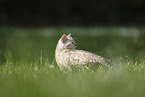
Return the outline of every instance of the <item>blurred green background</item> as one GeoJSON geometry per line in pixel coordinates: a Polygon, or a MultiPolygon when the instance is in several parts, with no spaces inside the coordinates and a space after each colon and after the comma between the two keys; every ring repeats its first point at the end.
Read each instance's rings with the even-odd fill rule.
{"type": "Polygon", "coordinates": [[[88,28],[65,28],[62,27],[58,28],[0,28],[0,46],[1,44],[0,49],[1,62],[6,62],[7,60],[15,62],[28,62],[30,63],[39,59],[41,55],[44,59],[49,59],[50,63],[51,62],[55,60],[54,58],[55,48],[59,39],[63,33],[67,34],[72,33],[78,45],[77,49],[82,49],[93,52],[108,58],[112,59],[112,60],[120,57],[127,56],[131,58],[135,61],[137,59],[136,56],[140,53],[144,52],[145,46],[144,42],[145,40],[144,28],[136,28],[132,27],[128,28],[122,27],[116,27],[112,28],[108,27],[88,28]]]}
{"type": "Polygon", "coordinates": [[[145,97],[145,27],[144,29],[145,22],[145,0],[93,0],[90,1],[84,0],[27,0],[23,1],[17,0],[0,0],[0,97],[89,97],[145,97]],[[103,66],[98,66],[98,68],[94,70],[85,70],[74,66],[72,71],[64,70],[60,70],[55,61],[55,49],[58,41],[62,34],[67,34],[71,33],[75,40],[78,46],[77,49],[80,49],[92,52],[111,60],[115,68],[107,68],[103,66]]]}
{"type": "Polygon", "coordinates": [[[144,90],[145,88],[145,32],[145,28],[127,27],[129,28],[121,27],[111,27],[82,28],[78,27],[74,28],[69,27],[47,28],[8,28],[1,27],[0,30],[0,93],[0,97],[43,97],[75,97],[89,97],[87,96],[95,97],[97,96],[102,97],[106,97],[110,96],[113,97],[130,97],[145,96],[144,90]],[[59,39],[63,33],[67,34],[71,33],[78,45],[77,49],[81,49],[89,51],[95,53],[111,60],[114,66],[113,69],[100,66],[94,71],[90,70],[81,70],[80,68],[74,67],[72,72],[65,70],[61,71],[57,65],[55,61],[55,48],[57,43],[59,39]]]}

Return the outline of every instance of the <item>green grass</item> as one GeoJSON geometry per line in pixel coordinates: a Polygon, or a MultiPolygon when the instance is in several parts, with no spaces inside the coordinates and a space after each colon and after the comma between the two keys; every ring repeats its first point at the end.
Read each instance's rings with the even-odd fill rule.
{"type": "Polygon", "coordinates": [[[145,95],[145,40],[145,36],[144,29],[138,28],[105,28],[49,28],[48,29],[44,28],[43,29],[39,28],[35,29],[25,28],[0,28],[0,59],[1,63],[0,68],[0,97],[144,97],[145,95]],[[93,52],[100,55],[105,57],[111,60],[114,65],[113,69],[100,66],[94,71],[90,70],[81,70],[80,68],[74,67],[72,73],[67,70],[61,71],[57,65],[55,61],[54,54],[55,49],[58,39],[61,37],[62,33],[69,33],[70,31],[75,38],[78,45],[78,49],[82,49],[93,52]]]}

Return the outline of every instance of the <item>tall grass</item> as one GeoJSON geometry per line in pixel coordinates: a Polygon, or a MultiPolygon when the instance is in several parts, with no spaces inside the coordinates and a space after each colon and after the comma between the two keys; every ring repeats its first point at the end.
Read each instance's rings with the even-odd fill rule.
{"type": "Polygon", "coordinates": [[[0,54],[6,59],[2,62],[1,60],[0,71],[0,97],[62,97],[109,97],[141,97],[145,96],[145,91],[144,93],[145,85],[145,41],[143,29],[131,28],[102,28],[82,29],[78,28],[74,29],[70,28],[44,29],[7,29],[1,28],[1,34],[0,38],[2,41],[2,37],[5,37],[3,43],[0,48],[3,53],[0,54]],[[65,70],[61,71],[57,65],[54,58],[54,53],[57,42],[61,35],[67,32],[67,33],[71,32],[75,39],[78,45],[78,49],[82,49],[96,53],[109,59],[113,62],[115,68],[107,68],[103,66],[99,66],[96,70],[81,70],[80,68],[74,67],[72,72],[65,70]],[[3,34],[4,30],[10,33],[8,34],[3,34]],[[126,31],[127,34],[123,34],[122,29],[126,31]],[[130,32],[135,30],[136,35],[130,32]],[[112,32],[115,30],[116,32],[112,32]]]}

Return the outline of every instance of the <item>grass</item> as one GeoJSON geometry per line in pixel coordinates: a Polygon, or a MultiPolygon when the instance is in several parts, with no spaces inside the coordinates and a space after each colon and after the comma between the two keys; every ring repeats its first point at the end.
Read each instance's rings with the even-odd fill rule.
{"type": "Polygon", "coordinates": [[[0,51],[1,62],[0,69],[0,97],[89,97],[140,97],[144,97],[145,95],[145,40],[145,36],[144,29],[138,28],[83,28],[55,28],[43,29],[13,28],[0,28],[0,46],[1,44],[0,51]],[[54,53],[57,42],[63,32],[67,33],[71,32],[76,39],[78,45],[78,49],[82,49],[90,51],[96,53],[105,57],[109,59],[113,62],[115,67],[113,69],[100,66],[94,71],[88,70],[81,70],[75,66],[72,72],[66,71],[68,70],[61,71],[57,65],[54,58],[54,53]]]}

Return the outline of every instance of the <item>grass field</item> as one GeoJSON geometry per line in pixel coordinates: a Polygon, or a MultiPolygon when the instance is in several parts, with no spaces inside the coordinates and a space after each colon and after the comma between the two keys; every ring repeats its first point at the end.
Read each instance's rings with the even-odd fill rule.
{"type": "Polygon", "coordinates": [[[145,39],[145,29],[141,28],[133,28],[135,27],[125,28],[121,27],[115,28],[106,28],[103,27],[99,28],[30,28],[0,28],[0,84],[0,97],[144,97],[145,95],[145,39]],[[87,50],[102,56],[111,60],[114,65],[113,69],[100,66],[94,71],[90,70],[80,70],[80,68],[74,67],[72,73],[66,70],[60,71],[55,61],[54,54],[55,48],[58,40],[64,32],[67,34],[71,32],[78,45],[77,49],[87,50]]]}

